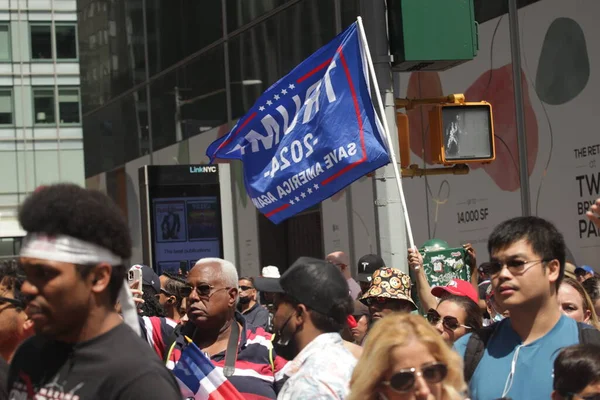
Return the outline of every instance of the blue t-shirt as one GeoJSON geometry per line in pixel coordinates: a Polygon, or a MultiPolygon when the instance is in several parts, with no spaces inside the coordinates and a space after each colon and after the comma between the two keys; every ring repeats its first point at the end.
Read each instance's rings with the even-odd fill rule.
{"type": "MultiPolygon", "coordinates": [[[[475,371],[469,385],[472,400],[494,400],[502,397],[505,386],[510,388],[505,396],[515,400],[528,399],[550,399],[553,385],[553,363],[560,350],[564,347],[579,343],[579,337],[577,323],[572,319],[563,315],[555,326],[546,335],[527,345],[522,346],[522,340],[513,329],[509,318],[502,320],[496,328],[488,342],[484,354],[475,371]],[[514,357],[516,361],[515,368],[512,378],[512,387],[509,378],[514,357]]],[[[470,333],[456,341],[454,346],[457,352],[464,358],[470,333]]]]}

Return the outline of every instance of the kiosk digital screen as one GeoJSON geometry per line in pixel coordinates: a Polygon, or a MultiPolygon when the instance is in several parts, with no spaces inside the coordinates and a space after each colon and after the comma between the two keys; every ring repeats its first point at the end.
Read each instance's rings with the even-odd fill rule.
{"type": "Polygon", "coordinates": [[[211,257],[223,258],[223,234],[219,177],[217,169],[204,171],[204,169],[177,165],[179,166],[146,166],[141,169],[140,180],[142,187],[142,209],[142,216],[147,215],[144,219],[143,241],[148,244],[144,249],[144,262],[151,266],[159,274],[164,272],[185,273],[191,269],[199,259],[211,257]]]}
{"type": "Polygon", "coordinates": [[[205,196],[201,197],[186,197],[156,198],[152,199],[154,240],[154,260],[159,273],[167,271],[177,273],[182,266],[182,260],[192,264],[187,265],[188,271],[200,258],[211,257],[221,257],[220,220],[218,198],[214,196],[205,196]]]}

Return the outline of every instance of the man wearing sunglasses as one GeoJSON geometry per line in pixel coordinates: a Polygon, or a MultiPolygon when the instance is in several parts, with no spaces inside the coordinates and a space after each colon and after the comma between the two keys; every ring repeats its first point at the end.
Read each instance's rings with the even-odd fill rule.
{"type": "Polygon", "coordinates": [[[257,292],[254,286],[254,279],[251,277],[242,277],[239,281],[239,300],[238,309],[242,314],[247,322],[253,326],[260,327],[266,330],[269,320],[269,311],[265,308],[257,303],[257,292]]]}
{"type": "Polygon", "coordinates": [[[376,322],[385,316],[394,312],[402,312],[409,313],[418,309],[411,296],[411,282],[410,277],[399,270],[392,268],[385,267],[373,272],[371,285],[367,292],[359,300],[368,307],[371,314],[372,322],[376,322]]]}
{"type": "Polygon", "coordinates": [[[159,357],[165,361],[168,368],[173,369],[179,361],[189,337],[207,356],[232,384],[241,395],[248,398],[275,399],[278,391],[274,376],[286,362],[274,352],[270,335],[262,328],[249,325],[236,308],[239,294],[237,269],[231,262],[217,258],[205,258],[198,261],[187,276],[187,284],[180,292],[187,302],[187,322],[174,329],[165,324],[152,323],[152,326],[146,326],[146,335],[159,357]]]}
{"type": "Polygon", "coordinates": [[[0,355],[5,361],[10,362],[18,346],[26,339],[34,334],[32,321],[25,313],[27,297],[21,292],[21,287],[25,279],[24,272],[16,262],[4,262],[0,264],[0,355]]]}
{"type": "Polygon", "coordinates": [[[463,337],[455,343],[455,347],[465,360],[465,378],[469,383],[472,398],[485,399],[511,398],[516,399],[549,399],[552,391],[552,365],[560,349],[576,343],[599,340],[600,332],[562,315],[557,304],[557,290],[563,278],[565,261],[565,243],[562,235],[549,221],[536,217],[518,217],[504,222],[495,228],[489,237],[488,246],[490,262],[483,266],[484,272],[490,276],[495,298],[501,307],[509,311],[510,317],[488,327],[463,337]]]}

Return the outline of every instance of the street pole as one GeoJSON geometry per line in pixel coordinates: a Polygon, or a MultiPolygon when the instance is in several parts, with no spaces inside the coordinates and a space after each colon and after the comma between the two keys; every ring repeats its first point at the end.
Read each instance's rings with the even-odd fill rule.
{"type": "Polygon", "coordinates": [[[515,109],[519,163],[520,190],[521,194],[522,212],[523,217],[531,215],[531,204],[527,152],[527,144],[524,114],[523,96],[521,66],[520,41],[519,33],[518,12],[517,0],[509,0],[509,25],[512,65],[515,109]]]}
{"type": "MultiPolygon", "coordinates": [[[[408,273],[407,250],[408,246],[405,221],[392,165],[389,164],[377,171],[374,178],[375,206],[378,249],[378,253],[383,259],[386,265],[408,273]]],[[[380,118],[386,118],[391,132],[393,149],[389,149],[398,153],[398,137],[396,133],[396,123],[393,84],[391,73],[389,49],[387,30],[387,18],[384,0],[362,0],[360,9],[375,68],[377,78],[385,109],[385,114],[380,118]]]]}

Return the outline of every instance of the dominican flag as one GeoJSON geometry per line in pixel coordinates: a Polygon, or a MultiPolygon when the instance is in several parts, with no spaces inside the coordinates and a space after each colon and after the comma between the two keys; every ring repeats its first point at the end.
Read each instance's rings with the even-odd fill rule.
{"type": "Polygon", "coordinates": [[[242,160],[246,190],[256,208],[273,222],[278,223],[330,197],[364,175],[389,163],[389,155],[384,141],[385,135],[371,100],[367,59],[360,35],[358,24],[354,23],[337,37],[308,58],[264,92],[247,114],[241,118],[230,132],[210,145],[206,153],[211,162],[216,158],[242,160]]]}
{"type": "Polygon", "coordinates": [[[179,360],[172,371],[178,382],[183,398],[187,400],[244,400],[244,398],[225,377],[222,372],[216,369],[212,363],[204,354],[193,342],[189,342],[182,351],[181,356],[179,360]]]}

